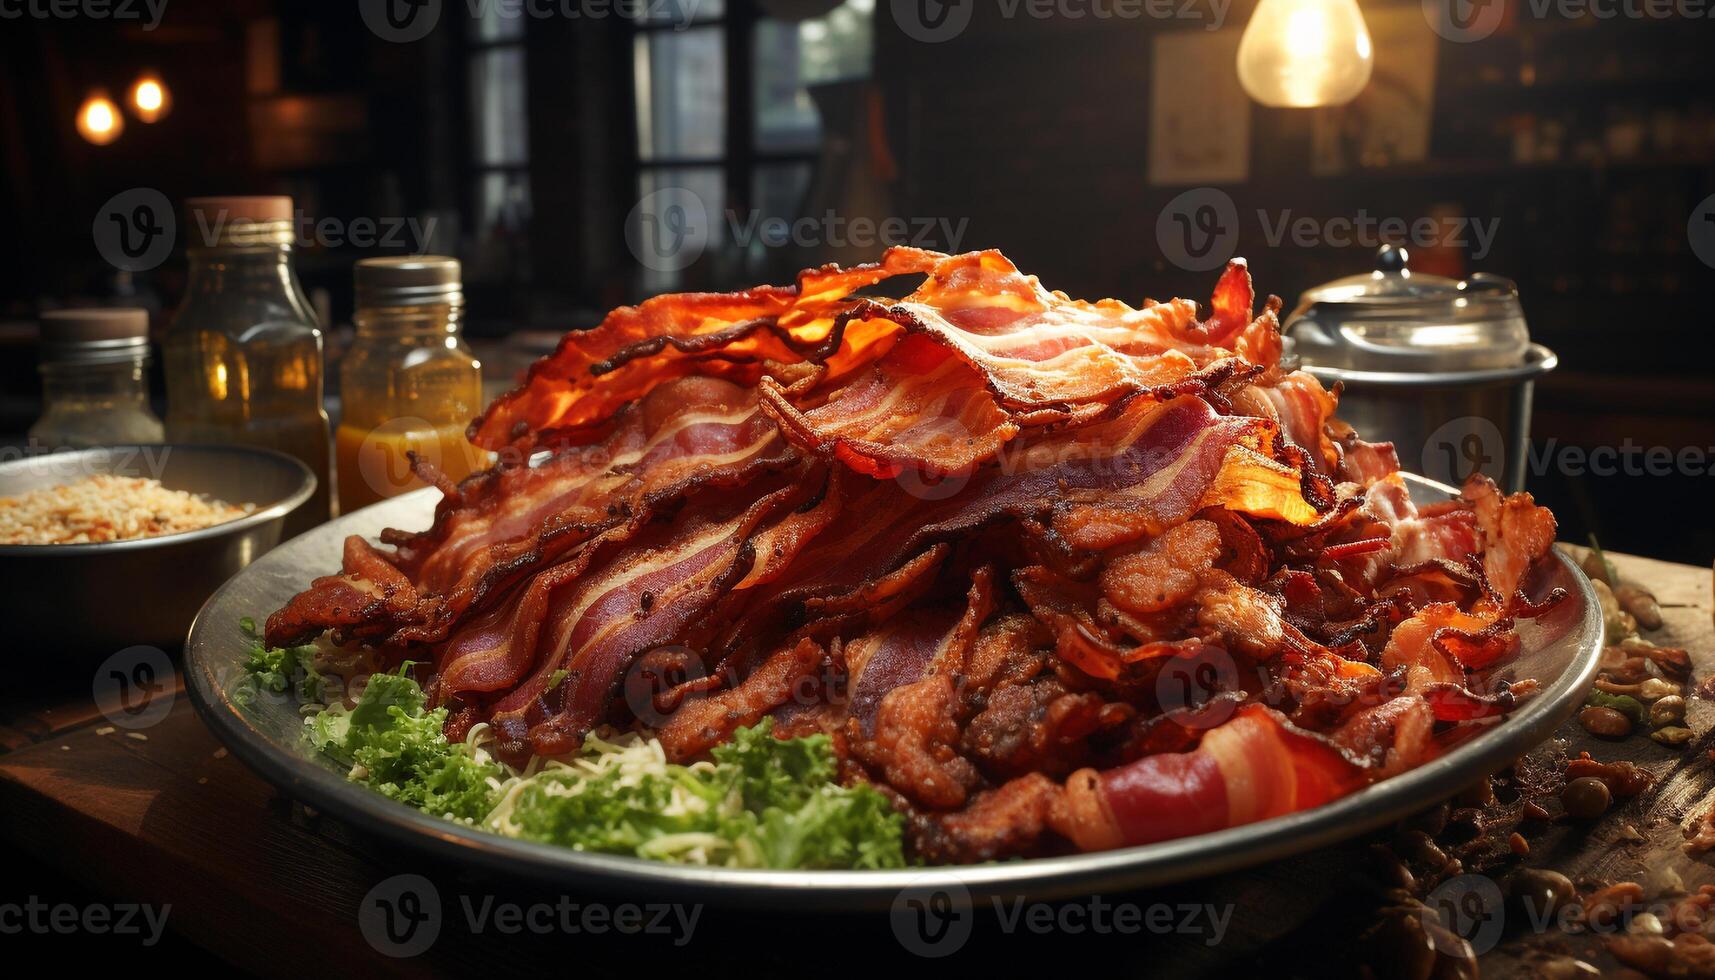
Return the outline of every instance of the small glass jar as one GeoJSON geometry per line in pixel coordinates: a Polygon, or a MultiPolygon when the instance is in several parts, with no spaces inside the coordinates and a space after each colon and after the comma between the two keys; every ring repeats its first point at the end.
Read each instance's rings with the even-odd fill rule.
{"type": "Polygon", "coordinates": [[[144,370],[148,357],[148,314],[143,309],[87,309],[46,312],[41,318],[41,371],[45,411],[27,433],[32,444],[46,448],[84,448],[109,445],[159,443],[163,438],[163,424],[149,408],[144,370]]]}
{"type": "Polygon", "coordinates": [[[340,364],[342,416],[335,438],[341,511],[348,511],[425,485],[412,469],[407,453],[414,453],[441,475],[456,481],[489,465],[489,455],[467,442],[466,426],[482,409],[481,364],[461,336],[464,304],[459,261],[438,255],[362,259],[355,268],[357,307],[355,340],[340,364]]]}
{"type": "Polygon", "coordinates": [[[321,330],[293,266],[292,202],[289,197],[194,198],[187,201],[188,277],[185,300],[170,326],[163,344],[168,394],[167,433],[174,442],[243,444],[278,450],[302,460],[315,474],[319,483],[310,502],[286,518],[285,534],[292,536],[328,519],[331,492],[328,418],[323,403],[323,342],[321,330]]]}

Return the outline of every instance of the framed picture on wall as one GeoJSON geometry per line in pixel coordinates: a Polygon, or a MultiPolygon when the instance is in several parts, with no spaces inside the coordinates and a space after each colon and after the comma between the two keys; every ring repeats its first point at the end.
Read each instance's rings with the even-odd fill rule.
{"type": "Polygon", "coordinates": [[[1242,32],[1236,29],[1211,32],[1192,30],[1161,33],[1153,39],[1149,156],[1149,182],[1155,186],[1237,183],[1248,179],[1252,104],[1233,69],[1242,32]],[[1211,70],[1211,66],[1225,66],[1225,70],[1211,70]],[[1186,79],[1196,79],[1196,84],[1186,85],[1186,79]]]}
{"type": "Polygon", "coordinates": [[[1365,13],[1374,46],[1374,70],[1369,84],[1347,105],[1313,110],[1311,172],[1320,175],[1335,175],[1359,168],[1372,168],[1425,161],[1428,151],[1436,69],[1435,34],[1423,30],[1422,19],[1416,10],[1372,10],[1365,13]]]}

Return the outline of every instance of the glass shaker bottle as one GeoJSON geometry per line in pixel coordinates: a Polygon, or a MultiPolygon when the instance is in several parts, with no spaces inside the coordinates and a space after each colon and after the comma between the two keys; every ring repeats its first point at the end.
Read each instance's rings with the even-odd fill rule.
{"type": "Polygon", "coordinates": [[[327,520],[332,487],[329,477],[329,423],[323,404],[322,334],[293,266],[292,202],[288,196],[191,198],[187,203],[189,277],[184,302],[168,330],[164,345],[168,400],[166,428],[170,441],[194,443],[235,443],[279,450],[302,460],[318,477],[316,496],[286,519],[287,537],[327,520]]]}
{"type": "Polygon", "coordinates": [[[161,442],[164,426],[149,408],[144,371],[148,356],[148,316],[146,310],[102,308],[54,311],[42,314],[40,369],[43,384],[44,412],[28,433],[31,443],[45,448],[80,447],[161,442]]]}
{"type": "Polygon", "coordinates": [[[467,442],[466,427],[482,408],[480,363],[461,337],[464,311],[460,264],[456,259],[434,255],[362,259],[355,267],[356,307],[354,342],[342,360],[340,370],[342,418],[335,438],[342,512],[425,486],[413,472],[406,452],[412,452],[454,482],[488,465],[488,454],[467,442]]]}

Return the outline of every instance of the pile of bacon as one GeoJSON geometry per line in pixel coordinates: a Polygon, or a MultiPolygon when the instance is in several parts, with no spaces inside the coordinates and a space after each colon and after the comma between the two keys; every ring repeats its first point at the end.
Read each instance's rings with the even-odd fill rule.
{"type": "Polygon", "coordinates": [[[571,335],[471,426],[471,438],[501,462],[445,492],[430,529],[346,541],[343,573],[320,578],[267,621],[276,646],[321,636],[433,665],[425,680],[455,739],[486,722],[508,761],[571,753],[595,726],[649,728],[674,760],[698,759],[740,727],[772,716],[778,736],[831,733],[846,781],[871,781],[907,813],[912,848],[926,861],[964,861],[1136,844],[1228,827],[1314,806],[1430,759],[1460,732],[1505,713],[1530,686],[1478,683],[1518,647],[1515,620],[1539,614],[1552,597],[1527,596],[1526,573],[1549,549],[1556,525],[1548,511],[1475,477],[1457,501],[1414,507],[1390,445],[1365,443],[1332,416],[1337,398],[1307,374],[1282,369],[1277,298],[1258,313],[1244,262],[1226,267],[1206,312],[1190,301],[1085,303],[1045,289],[994,250],[955,256],[896,247],[874,265],[805,271],[795,286],[658,297],[571,335]],[[921,286],[897,302],[860,294],[898,275],[926,275],[921,286]]]}

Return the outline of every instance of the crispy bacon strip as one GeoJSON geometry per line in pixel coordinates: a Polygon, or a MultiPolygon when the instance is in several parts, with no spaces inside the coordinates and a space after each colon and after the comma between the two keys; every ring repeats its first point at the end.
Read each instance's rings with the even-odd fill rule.
{"type": "Polygon", "coordinates": [[[617,308],[594,330],[569,332],[553,354],[535,363],[521,386],[496,400],[471,427],[471,441],[491,450],[532,445],[543,431],[580,429],[593,426],[666,379],[694,374],[713,374],[751,385],[762,375],[767,361],[794,362],[806,359],[831,342],[856,360],[893,330],[835,332],[837,317],[848,307],[850,294],[896,276],[928,271],[943,255],[899,246],[888,250],[879,262],[844,270],[832,265],[802,272],[794,287],[759,287],[731,294],[678,294],[658,296],[637,306],[617,308]]]}
{"type": "Polygon", "coordinates": [[[693,508],[670,524],[656,524],[626,544],[613,557],[572,580],[568,588],[557,590],[547,605],[531,659],[534,670],[493,705],[492,725],[501,738],[501,751],[517,754],[526,744],[538,755],[558,755],[574,749],[587,731],[605,716],[608,700],[633,657],[652,647],[671,643],[713,607],[722,595],[739,583],[754,564],[753,536],[769,520],[789,516],[807,495],[804,485],[790,482],[735,513],[718,515],[731,506],[717,502],[709,509],[693,508]]]}
{"type": "Polygon", "coordinates": [[[676,501],[694,489],[738,487],[766,471],[790,464],[798,456],[758,407],[754,392],[712,379],[682,379],[659,388],[638,405],[623,412],[612,433],[600,445],[565,450],[537,465],[496,469],[467,483],[439,505],[434,525],[423,533],[383,535],[397,546],[391,557],[369,548],[361,566],[348,560],[342,577],[322,579],[268,621],[269,643],[282,646],[363,622],[362,638],[372,642],[440,643],[470,614],[491,606],[490,600],[543,567],[575,559],[577,550],[601,535],[639,526],[658,506],[676,501]],[[381,591],[376,574],[410,582],[414,603],[397,601],[353,620],[354,595],[381,591]]]}

